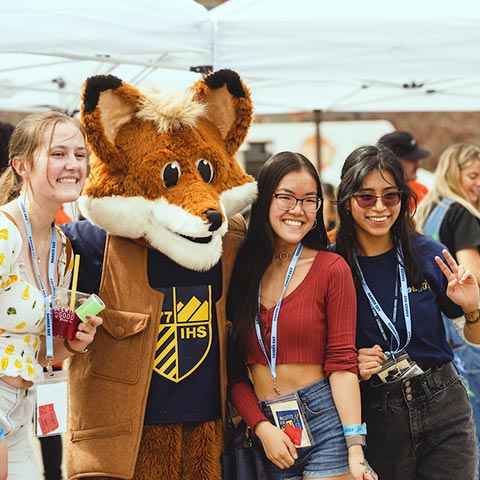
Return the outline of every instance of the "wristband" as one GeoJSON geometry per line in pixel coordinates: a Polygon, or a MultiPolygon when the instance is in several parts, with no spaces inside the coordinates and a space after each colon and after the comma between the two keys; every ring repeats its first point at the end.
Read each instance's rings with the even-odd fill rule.
{"type": "Polygon", "coordinates": [[[357,424],[347,425],[343,427],[343,432],[345,437],[346,437],[350,435],[365,435],[367,434],[367,430],[366,425],[365,423],[361,424],[357,424]]]}
{"type": "Polygon", "coordinates": [[[70,345],[67,338],[64,341],[64,345],[67,350],[68,351],[73,354],[84,354],[88,352],[88,348],[83,349],[85,350],[80,351],[73,349],[70,345]]]}
{"type": "Polygon", "coordinates": [[[0,428],[0,441],[4,439],[3,438],[5,437],[5,434],[1,426],[0,428]]]}
{"type": "Polygon", "coordinates": [[[365,435],[352,435],[345,438],[347,447],[348,448],[355,445],[360,445],[363,447],[367,446],[366,445],[366,439],[365,435]]]}

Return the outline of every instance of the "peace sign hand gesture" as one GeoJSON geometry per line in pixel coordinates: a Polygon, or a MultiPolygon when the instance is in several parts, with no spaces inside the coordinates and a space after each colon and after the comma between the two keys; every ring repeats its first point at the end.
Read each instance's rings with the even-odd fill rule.
{"type": "Polygon", "coordinates": [[[447,264],[438,256],[435,256],[435,261],[447,279],[448,283],[446,294],[452,301],[461,307],[464,312],[470,312],[478,308],[480,297],[478,284],[473,274],[462,265],[458,265],[448,250],[444,249],[442,253],[446,260],[447,264]]]}

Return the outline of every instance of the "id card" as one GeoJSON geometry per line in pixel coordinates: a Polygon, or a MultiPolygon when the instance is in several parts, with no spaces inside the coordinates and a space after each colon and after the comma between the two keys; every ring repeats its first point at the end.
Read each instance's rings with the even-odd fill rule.
{"type": "Polygon", "coordinates": [[[409,378],[425,372],[411,359],[406,351],[402,351],[397,354],[392,355],[383,363],[381,371],[377,375],[383,383],[390,383],[409,378]]]}
{"type": "Polygon", "coordinates": [[[272,413],[276,426],[286,433],[289,437],[294,445],[300,448],[311,446],[313,441],[297,394],[295,393],[272,400],[266,402],[272,413]]]}
{"type": "Polygon", "coordinates": [[[42,382],[37,383],[37,397],[35,413],[35,435],[41,437],[61,434],[67,432],[67,423],[68,371],[56,371],[49,373],[45,373],[44,378],[42,382]]]}

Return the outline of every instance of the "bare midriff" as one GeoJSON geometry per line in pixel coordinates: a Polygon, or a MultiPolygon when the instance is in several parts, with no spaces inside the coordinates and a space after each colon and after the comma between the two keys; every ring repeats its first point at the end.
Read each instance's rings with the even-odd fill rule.
{"type": "MultiPolygon", "coordinates": [[[[325,377],[325,374],[322,365],[312,364],[283,364],[276,367],[277,382],[281,395],[285,395],[311,384],[325,377]]],[[[260,401],[264,400],[268,400],[276,397],[273,387],[273,381],[270,370],[269,365],[254,364],[249,366],[253,381],[255,394],[260,401]]]]}
{"type": "Polygon", "coordinates": [[[27,389],[32,387],[34,382],[26,380],[19,376],[14,377],[12,376],[0,376],[0,380],[4,381],[7,384],[15,388],[27,389]]]}

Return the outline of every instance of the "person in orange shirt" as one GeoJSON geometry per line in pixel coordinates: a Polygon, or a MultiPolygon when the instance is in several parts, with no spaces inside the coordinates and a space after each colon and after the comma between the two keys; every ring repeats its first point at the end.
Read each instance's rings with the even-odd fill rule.
{"type": "Polygon", "coordinates": [[[417,177],[417,171],[420,166],[420,160],[429,157],[431,153],[427,150],[419,148],[417,141],[409,132],[397,130],[381,137],[378,143],[382,143],[391,149],[398,157],[403,167],[405,178],[410,188],[416,196],[416,203],[413,198],[410,204],[410,211],[415,213],[416,206],[428,192],[428,188],[424,185],[416,181],[417,177]]]}
{"type": "Polygon", "coordinates": [[[67,223],[72,222],[72,218],[70,218],[64,209],[64,208],[63,204],[59,209],[55,217],[55,223],[61,225],[67,223]]]}

